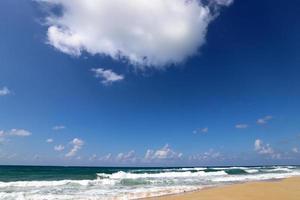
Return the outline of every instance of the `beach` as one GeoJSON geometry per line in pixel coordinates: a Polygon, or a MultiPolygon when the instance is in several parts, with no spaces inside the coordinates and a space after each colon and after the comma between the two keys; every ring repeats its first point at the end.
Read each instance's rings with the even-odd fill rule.
{"type": "Polygon", "coordinates": [[[227,200],[300,200],[300,177],[293,177],[290,178],[274,181],[250,182],[250,183],[237,184],[220,187],[204,189],[198,191],[175,195],[165,196],[157,198],[151,198],[149,199],[166,200],[227,200]]]}

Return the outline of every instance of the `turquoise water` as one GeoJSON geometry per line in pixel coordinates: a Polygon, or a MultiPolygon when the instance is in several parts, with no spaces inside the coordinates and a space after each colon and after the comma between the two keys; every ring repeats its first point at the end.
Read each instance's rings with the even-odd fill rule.
{"type": "Polygon", "coordinates": [[[199,189],[207,187],[223,185],[241,182],[277,179],[300,175],[300,166],[267,166],[245,167],[200,167],[168,168],[125,168],[103,167],[51,167],[29,166],[0,166],[0,200],[41,200],[54,200],[67,199],[81,200],[131,199],[142,198],[148,196],[154,196],[177,193],[199,189]]]}

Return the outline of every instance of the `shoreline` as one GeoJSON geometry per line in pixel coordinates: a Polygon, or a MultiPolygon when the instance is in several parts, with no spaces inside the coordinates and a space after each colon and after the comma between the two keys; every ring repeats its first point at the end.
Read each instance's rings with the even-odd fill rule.
{"type": "Polygon", "coordinates": [[[300,200],[300,176],[294,176],[288,178],[259,181],[248,182],[212,187],[208,187],[192,191],[185,192],[176,194],[165,195],[156,197],[143,198],[139,200],[204,200],[300,200]]]}

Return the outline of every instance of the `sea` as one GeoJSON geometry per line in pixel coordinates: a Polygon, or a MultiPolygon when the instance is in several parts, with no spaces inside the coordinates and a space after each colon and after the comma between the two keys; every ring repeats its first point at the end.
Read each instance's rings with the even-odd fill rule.
{"type": "Polygon", "coordinates": [[[165,168],[127,168],[105,167],[74,167],[18,166],[0,166],[0,199],[3,200],[124,200],[135,199],[180,193],[197,190],[209,187],[213,187],[244,182],[257,181],[276,180],[294,176],[300,176],[300,166],[263,166],[241,167],[187,167],[165,168]]]}

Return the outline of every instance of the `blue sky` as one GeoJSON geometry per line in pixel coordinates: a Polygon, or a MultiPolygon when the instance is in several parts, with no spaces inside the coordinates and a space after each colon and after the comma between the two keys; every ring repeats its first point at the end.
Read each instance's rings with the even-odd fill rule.
{"type": "Polygon", "coordinates": [[[39,2],[24,0],[1,0],[0,8],[0,164],[82,165],[127,165],[131,166],[172,165],[246,165],[269,164],[300,164],[300,67],[300,19],[300,2],[293,0],[288,3],[278,0],[248,1],[210,0],[208,5],[193,1],[188,5],[182,4],[183,0],[164,0],[165,4],[154,1],[148,5],[133,5],[131,0],[122,3],[118,0],[107,2],[100,0],[90,0],[91,8],[82,1],[71,6],[63,0],[39,2]],[[146,15],[139,11],[147,11],[155,17],[146,15]],[[139,19],[134,22],[132,16],[139,19]],[[168,9],[173,6],[179,9],[168,9]],[[103,12],[97,12],[103,7],[103,12]]]}

